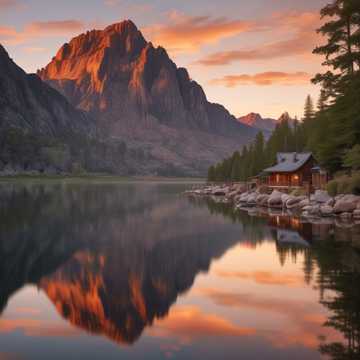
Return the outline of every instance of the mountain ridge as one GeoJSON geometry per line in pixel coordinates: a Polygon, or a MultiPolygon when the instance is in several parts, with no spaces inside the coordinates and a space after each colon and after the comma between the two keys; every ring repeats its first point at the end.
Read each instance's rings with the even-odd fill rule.
{"type": "MultiPolygon", "coordinates": [[[[27,82],[38,83],[38,87],[22,86],[26,91],[25,96],[20,88],[0,104],[0,113],[16,108],[1,124],[5,127],[17,127],[26,132],[37,133],[45,126],[54,128],[52,136],[58,137],[61,132],[55,125],[61,123],[53,113],[68,114],[62,128],[73,133],[78,132],[90,146],[72,151],[82,154],[77,161],[86,170],[95,171],[104,170],[123,175],[203,176],[211,164],[252,141],[259,129],[242,124],[221,105],[209,102],[202,87],[191,78],[187,70],[176,65],[162,47],[155,47],[145,39],[131,20],[107,26],[104,30],[92,30],[75,37],[61,47],[48,65],[34,74],[27,74],[21,69],[22,76],[27,82]],[[46,99],[49,104],[45,109],[50,115],[41,123],[36,114],[45,112],[43,103],[46,99]],[[34,111],[29,111],[28,104],[31,98],[39,99],[34,104],[34,111]],[[17,108],[13,106],[21,97],[24,101],[17,108]],[[26,121],[17,119],[25,113],[26,121]],[[97,146],[91,145],[93,138],[97,146]]],[[[10,71],[1,75],[7,79],[3,84],[9,89],[17,85],[17,75],[10,71]]],[[[0,166],[0,173],[4,166],[12,166],[6,158],[0,166]]],[[[28,167],[20,159],[21,168],[28,167]]],[[[49,137],[49,130],[42,133],[49,137]]]]}
{"type": "Polygon", "coordinates": [[[264,131],[268,132],[272,132],[278,124],[285,120],[288,121],[290,126],[293,126],[295,120],[291,118],[288,112],[284,112],[278,119],[268,118],[264,118],[258,113],[252,112],[244,116],[238,117],[238,121],[244,124],[258,129],[264,131]]]}

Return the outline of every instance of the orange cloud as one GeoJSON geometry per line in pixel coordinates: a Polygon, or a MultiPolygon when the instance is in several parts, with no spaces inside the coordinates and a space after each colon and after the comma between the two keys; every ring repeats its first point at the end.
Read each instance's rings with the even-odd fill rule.
{"type": "Polygon", "coordinates": [[[26,27],[26,30],[35,33],[40,33],[46,31],[55,34],[62,34],[75,31],[81,31],[84,27],[84,23],[78,20],[63,20],[59,21],[44,21],[34,22],[30,24],[26,27]]]}
{"type": "Polygon", "coordinates": [[[211,80],[209,84],[218,85],[222,85],[230,88],[235,87],[241,85],[255,85],[266,86],[276,84],[289,86],[294,85],[308,84],[312,76],[305,72],[286,73],[284,72],[266,72],[253,75],[244,74],[236,75],[228,75],[221,78],[211,80]]]}
{"type": "Polygon", "coordinates": [[[262,44],[254,48],[216,52],[205,57],[196,63],[207,66],[211,66],[226,65],[234,62],[241,61],[267,60],[291,56],[310,55],[315,46],[321,41],[321,36],[315,32],[320,25],[320,15],[316,12],[307,12],[301,13],[294,12],[290,13],[276,14],[269,20],[264,23],[264,29],[273,31],[280,31],[279,37],[284,40],[275,41],[262,44]]]}
{"type": "Polygon", "coordinates": [[[0,9],[2,10],[6,10],[10,8],[15,7],[19,5],[18,2],[19,1],[13,0],[0,0],[0,9]]]}
{"type": "Polygon", "coordinates": [[[16,36],[17,34],[16,30],[12,27],[4,26],[0,26],[0,39],[1,41],[5,41],[8,39],[10,39],[16,36]]]}
{"type": "Polygon", "coordinates": [[[234,324],[228,320],[217,315],[204,313],[198,307],[192,306],[183,306],[172,309],[168,317],[164,319],[156,321],[154,328],[148,330],[153,336],[167,337],[170,335],[176,336],[186,343],[202,337],[235,336],[244,336],[255,335],[255,329],[240,327],[234,324]]]}
{"type": "Polygon", "coordinates": [[[314,349],[318,348],[319,344],[319,335],[332,341],[337,340],[341,342],[342,338],[337,331],[331,328],[323,326],[327,319],[325,315],[321,312],[322,308],[319,304],[299,300],[299,301],[287,299],[282,297],[276,298],[251,294],[246,294],[232,293],[214,289],[201,289],[199,292],[206,296],[219,305],[232,307],[242,309],[255,309],[257,316],[266,316],[266,314],[259,315],[258,312],[269,312],[271,317],[275,314],[281,317],[285,316],[291,324],[287,328],[282,330],[265,330],[257,329],[257,334],[264,337],[267,340],[275,347],[284,348],[295,345],[300,345],[314,349]]]}
{"type": "Polygon", "coordinates": [[[20,318],[18,319],[0,319],[0,333],[7,333],[12,332],[17,330],[21,330],[28,336],[44,336],[42,337],[73,336],[79,334],[78,330],[70,326],[61,324],[53,324],[52,322],[44,321],[28,318],[20,318]]]}
{"type": "Polygon", "coordinates": [[[145,34],[156,44],[166,47],[168,51],[179,52],[192,51],[196,50],[203,45],[216,43],[222,39],[234,36],[244,32],[249,31],[255,26],[254,22],[238,20],[231,20],[224,17],[212,18],[208,16],[188,16],[176,12],[170,13],[170,22],[167,24],[158,24],[144,29],[145,34]]]}
{"type": "Polygon", "coordinates": [[[35,38],[43,37],[67,35],[75,34],[81,31],[85,28],[85,24],[78,20],[63,20],[61,21],[43,21],[33,22],[25,26],[24,31],[18,31],[12,27],[0,27],[0,41],[3,41],[5,44],[16,45],[24,43],[35,38]]]}
{"type": "Polygon", "coordinates": [[[283,285],[290,286],[294,287],[299,286],[304,284],[303,277],[299,275],[283,274],[277,274],[267,271],[242,272],[238,271],[233,272],[229,271],[223,271],[219,270],[221,271],[217,271],[217,275],[224,278],[232,278],[249,279],[254,281],[259,284],[270,285],[283,285]]]}

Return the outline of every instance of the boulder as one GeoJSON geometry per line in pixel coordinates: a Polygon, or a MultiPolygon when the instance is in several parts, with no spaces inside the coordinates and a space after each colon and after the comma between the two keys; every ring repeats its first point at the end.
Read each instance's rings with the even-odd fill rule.
{"type": "Polygon", "coordinates": [[[246,192],[246,186],[243,184],[237,184],[233,186],[234,190],[235,191],[239,194],[241,194],[245,192],[246,192]]]}
{"type": "Polygon", "coordinates": [[[352,218],[352,214],[349,212],[344,212],[340,214],[340,218],[343,220],[350,220],[352,218]]]}
{"type": "Polygon", "coordinates": [[[242,194],[241,195],[239,199],[239,202],[242,203],[243,203],[247,202],[248,196],[251,194],[248,192],[246,192],[242,194]]]}
{"type": "Polygon", "coordinates": [[[259,206],[266,197],[267,200],[269,196],[266,194],[259,194],[257,197],[256,202],[259,206]]]}
{"type": "Polygon", "coordinates": [[[303,211],[308,213],[308,214],[316,216],[320,215],[320,205],[310,205],[303,207],[303,211]]]}
{"type": "Polygon", "coordinates": [[[230,191],[227,195],[228,198],[233,199],[234,199],[237,194],[238,196],[238,192],[235,190],[231,190],[233,191],[230,191]]]}
{"type": "Polygon", "coordinates": [[[247,205],[256,205],[256,200],[259,195],[259,194],[255,192],[251,194],[247,197],[247,205]]]}
{"type": "Polygon", "coordinates": [[[233,200],[236,204],[239,203],[242,195],[239,195],[239,194],[235,196],[233,200]]]}
{"type": "Polygon", "coordinates": [[[308,211],[312,209],[313,207],[313,206],[309,204],[310,205],[307,205],[303,207],[302,208],[303,211],[308,211]]]}
{"type": "Polygon", "coordinates": [[[265,195],[267,196],[264,196],[260,204],[260,205],[264,207],[268,206],[268,201],[270,197],[270,195],[265,195]]]}
{"type": "Polygon", "coordinates": [[[217,196],[225,196],[227,194],[227,190],[228,189],[224,188],[217,187],[212,190],[212,195],[217,196]]]}
{"type": "Polygon", "coordinates": [[[360,209],[356,209],[355,211],[354,209],[353,215],[354,219],[359,220],[360,218],[360,209]]]}
{"type": "Polygon", "coordinates": [[[326,192],[328,191],[320,190],[316,190],[314,194],[313,196],[312,194],[312,200],[318,203],[325,203],[331,199],[330,195],[326,192]]]}
{"type": "Polygon", "coordinates": [[[333,207],[327,205],[323,205],[320,207],[320,211],[321,215],[325,217],[332,216],[334,212],[333,207]]]}
{"type": "Polygon", "coordinates": [[[325,204],[325,205],[333,207],[335,204],[335,199],[334,198],[330,198],[325,204]]]}
{"type": "Polygon", "coordinates": [[[282,207],[282,197],[283,193],[276,190],[274,190],[269,197],[268,202],[269,207],[282,207]]]}
{"type": "Polygon", "coordinates": [[[304,198],[306,199],[300,201],[298,205],[300,209],[301,207],[302,209],[306,206],[310,205],[310,200],[308,198],[304,198]]]}
{"type": "Polygon", "coordinates": [[[292,198],[292,196],[287,194],[283,194],[281,197],[281,198],[283,205],[285,205],[287,201],[288,200],[292,198]]]}
{"type": "Polygon", "coordinates": [[[348,212],[352,212],[356,209],[359,202],[360,197],[350,194],[348,195],[344,195],[341,199],[337,200],[334,206],[334,211],[336,214],[348,212]]]}
{"type": "Polygon", "coordinates": [[[299,205],[306,197],[301,196],[299,197],[292,196],[287,200],[285,204],[286,208],[291,209],[293,209],[299,207],[299,205]]]}
{"type": "Polygon", "coordinates": [[[336,195],[334,199],[335,199],[336,202],[343,198],[345,195],[343,194],[338,194],[340,195],[336,195]]]}

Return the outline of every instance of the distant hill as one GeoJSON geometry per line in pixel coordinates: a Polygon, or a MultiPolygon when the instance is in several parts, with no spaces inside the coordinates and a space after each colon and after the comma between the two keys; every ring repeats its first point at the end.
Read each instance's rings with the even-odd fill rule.
{"type": "Polygon", "coordinates": [[[248,114],[237,119],[241,123],[252,127],[263,131],[267,131],[272,132],[275,128],[278,123],[287,120],[291,126],[294,124],[294,121],[287,112],[284,112],[279,118],[279,119],[266,118],[262,118],[262,116],[258,113],[254,113],[252,112],[248,114]]]}
{"type": "Polygon", "coordinates": [[[260,114],[252,112],[242,117],[238,118],[238,121],[249,126],[262,130],[273,131],[275,128],[277,122],[275,119],[267,118],[263,118],[260,114]]]}

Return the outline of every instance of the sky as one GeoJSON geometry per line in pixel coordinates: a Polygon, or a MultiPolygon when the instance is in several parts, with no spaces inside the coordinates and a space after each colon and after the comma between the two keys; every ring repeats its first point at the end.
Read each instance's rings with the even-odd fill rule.
{"type": "Polygon", "coordinates": [[[204,89],[209,101],[223,104],[234,116],[241,116],[251,112],[258,112],[264,117],[278,118],[285,110],[293,116],[302,117],[305,98],[309,93],[316,100],[319,94],[319,87],[311,84],[310,79],[321,70],[322,58],[311,53],[314,47],[323,43],[324,39],[316,31],[321,22],[319,10],[331,0],[247,0],[103,0],[0,0],[0,42],[7,50],[11,58],[27,72],[34,72],[47,64],[63,44],[84,31],[102,28],[125,19],[131,19],[143,33],[146,39],[155,45],[164,47],[177,65],[188,69],[191,78],[197,81],[204,89]]]}

